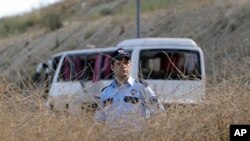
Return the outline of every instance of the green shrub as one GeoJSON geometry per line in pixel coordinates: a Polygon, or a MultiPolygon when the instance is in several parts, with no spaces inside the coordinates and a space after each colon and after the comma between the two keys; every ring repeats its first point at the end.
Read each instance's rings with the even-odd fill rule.
{"type": "Polygon", "coordinates": [[[5,37],[9,36],[26,32],[29,28],[37,27],[41,27],[51,31],[58,29],[62,27],[62,21],[61,16],[60,16],[63,10],[63,8],[51,9],[53,8],[48,8],[39,11],[35,11],[31,13],[19,16],[9,17],[0,19],[0,37],[5,37]]]}
{"type": "Polygon", "coordinates": [[[165,8],[168,6],[171,0],[148,0],[146,1],[141,1],[141,10],[144,12],[148,12],[157,10],[165,8]]]}
{"type": "Polygon", "coordinates": [[[103,16],[112,15],[113,13],[112,9],[106,8],[104,8],[100,10],[99,14],[103,16]]]}
{"type": "MultiPolygon", "coordinates": [[[[140,9],[141,7],[141,12],[150,12],[166,8],[172,3],[170,2],[175,2],[172,0],[143,0],[140,1],[141,6],[140,9]]],[[[118,11],[117,10],[116,14],[135,15],[136,11],[136,0],[132,0],[134,1],[130,1],[125,5],[118,11]]]]}
{"type": "Polygon", "coordinates": [[[89,39],[96,31],[96,29],[92,28],[91,28],[87,29],[87,31],[85,33],[84,37],[85,39],[89,39]]]}
{"type": "Polygon", "coordinates": [[[60,17],[60,13],[58,12],[47,12],[42,16],[41,23],[42,27],[45,27],[47,30],[52,31],[53,31],[62,27],[62,21],[60,17]]]}
{"type": "Polygon", "coordinates": [[[7,36],[15,34],[23,33],[23,32],[27,31],[27,29],[35,25],[35,22],[28,17],[14,16],[16,17],[5,18],[0,21],[0,36],[4,37],[7,36]]]}

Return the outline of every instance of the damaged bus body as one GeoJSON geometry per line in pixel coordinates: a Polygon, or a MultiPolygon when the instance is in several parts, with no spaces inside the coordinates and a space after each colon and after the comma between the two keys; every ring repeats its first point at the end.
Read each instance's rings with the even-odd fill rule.
{"type": "Polygon", "coordinates": [[[102,48],[77,50],[64,52],[60,58],[49,89],[47,104],[50,109],[66,109],[77,114],[82,109],[91,108],[95,109],[97,105],[99,95],[104,87],[110,84],[113,76],[110,66],[111,59],[110,55],[119,47],[124,49],[131,53],[131,75],[136,79],[142,79],[149,83],[149,84],[156,93],[163,104],[175,103],[194,104],[202,102],[205,96],[205,69],[203,52],[196,44],[193,40],[184,38],[142,38],[138,39],[131,39],[122,41],[115,47],[110,47],[102,48]]]}
{"type": "Polygon", "coordinates": [[[109,48],[85,49],[81,50],[67,51],[61,58],[56,71],[53,79],[51,85],[48,96],[47,103],[50,109],[62,110],[66,109],[71,112],[76,113],[80,110],[85,109],[94,110],[97,106],[98,94],[102,91],[100,90],[108,84],[108,80],[112,78],[112,73],[110,67],[110,59],[111,61],[110,55],[115,49],[111,47],[109,48]],[[107,81],[100,81],[102,80],[107,80],[107,81]]]}

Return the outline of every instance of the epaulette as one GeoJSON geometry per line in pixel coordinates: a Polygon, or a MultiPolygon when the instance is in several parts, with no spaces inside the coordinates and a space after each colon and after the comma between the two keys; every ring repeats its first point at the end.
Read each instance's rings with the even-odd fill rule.
{"type": "Polygon", "coordinates": [[[136,80],[136,82],[141,83],[144,87],[148,87],[149,85],[145,80],[141,79],[138,80],[140,81],[136,80]]]}
{"type": "Polygon", "coordinates": [[[111,84],[107,86],[102,89],[101,92],[105,91],[103,90],[105,89],[110,86],[111,86],[111,84]]]}

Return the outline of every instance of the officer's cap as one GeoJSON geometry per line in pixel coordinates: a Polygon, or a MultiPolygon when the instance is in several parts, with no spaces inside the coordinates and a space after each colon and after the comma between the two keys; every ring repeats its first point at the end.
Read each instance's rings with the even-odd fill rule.
{"type": "Polygon", "coordinates": [[[125,50],[121,48],[117,49],[117,50],[113,52],[112,57],[114,59],[119,60],[123,58],[125,58],[129,60],[131,59],[131,57],[129,53],[130,52],[128,52],[125,50]]]}

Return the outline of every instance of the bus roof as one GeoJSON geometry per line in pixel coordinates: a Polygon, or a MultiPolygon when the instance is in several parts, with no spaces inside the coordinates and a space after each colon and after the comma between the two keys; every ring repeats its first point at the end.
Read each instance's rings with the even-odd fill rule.
{"type": "Polygon", "coordinates": [[[69,54],[67,55],[71,54],[75,54],[88,52],[91,53],[95,52],[108,51],[113,48],[115,47],[101,47],[99,48],[89,48],[83,49],[69,50],[57,53],[53,55],[52,54],[52,58],[54,58],[62,56],[65,54],[69,54]]]}
{"type": "MultiPolygon", "coordinates": [[[[198,47],[196,43],[191,39],[187,38],[137,38],[133,39],[130,39],[124,40],[119,43],[118,43],[116,47],[126,48],[130,48],[131,49],[134,47],[140,47],[145,46],[143,47],[150,46],[163,46],[182,47],[198,47]]],[[[64,55],[65,54],[75,54],[85,52],[92,52],[106,50],[106,48],[113,48],[111,47],[101,47],[99,48],[85,49],[71,50],[60,52],[53,55],[52,54],[52,58],[60,57],[64,55]]]]}
{"type": "Polygon", "coordinates": [[[187,38],[137,38],[135,39],[130,39],[124,40],[117,44],[117,47],[122,47],[141,46],[167,46],[190,47],[198,47],[196,43],[191,39],[187,38]]]}

